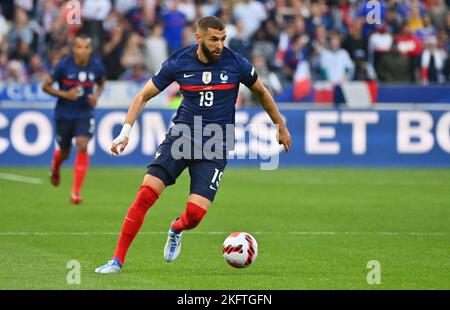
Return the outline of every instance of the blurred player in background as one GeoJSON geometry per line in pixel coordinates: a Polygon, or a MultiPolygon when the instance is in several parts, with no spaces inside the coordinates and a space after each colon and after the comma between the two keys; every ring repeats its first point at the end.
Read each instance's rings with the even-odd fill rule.
{"type": "MultiPolygon", "coordinates": [[[[288,151],[291,145],[291,138],[283,119],[270,93],[259,78],[253,66],[242,56],[224,47],[226,36],[225,27],[222,21],[215,17],[210,16],[199,19],[197,26],[196,38],[198,44],[181,49],[173,53],[162,65],[155,75],[135,97],[129,108],[127,116],[120,135],[113,141],[111,151],[117,155],[124,150],[128,143],[130,131],[136,119],[143,109],[146,103],[175,81],[180,85],[180,90],[183,95],[183,101],[173,121],[175,125],[170,128],[165,140],[160,144],[153,161],[149,166],[141,187],[126,216],[116,249],[112,259],[107,264],[96,269],[96,273],[118,273],[124,264],[127,251],[143,223],[147,211],[158,199],[166,187],[172,185],[183,171],[188,168],[190,176],[190,193],[185,210],[179,218],[173,221],[169,228],[167,241],[164,250],[164,259],[169,262],[174,261],[180,253],[182,232],[196,227],[205,215],[212,203],[216,194],[227,162],[226,155],[209,158],[203,153],[200,159],[190,153],[177,160],[174,155],[179,139],[195,143],[203,150],[205,134],[196,142],[196,120],[201,116],[202,127],[213,124],[223,129],[228,125],[235,123],[235,106],[240,82],[246,85],[255,95],[278,128],[278,141],[288,151]],[[190,128],[188,135],[182,128],[190,128]]],[[[220,154],[226,154],[227,150],[226,142],[222,141],[223,134],[215,148],[220,148],[220,154]]]]}
{"type": "Polygon", "coordinates": [[[73,185],[70,200],[74,205],[83,202],[80,192],[89,164],[89,157],[87,151],[88,142],[92,138],[95,128],[94,109],[104,88],[106,78],[102,64],[92,58],[92,39],[84,34],[80,34],[75,37],[72,48],[72,54],[62,59],[55,67],[53,73],[45,78],[42,89],[47,93],[58,98],[54,115],[57,140],[59,148],[55,150],[51,164],[51,182],[54,186],[58,186],[60,182],[60,168],[63,162],[69,158],[73,138],[75,137],[77,151],[74,166],[74,172],[73,185]],[[59,90],[52,86],[53,82],[58,82],[59,90]]]}

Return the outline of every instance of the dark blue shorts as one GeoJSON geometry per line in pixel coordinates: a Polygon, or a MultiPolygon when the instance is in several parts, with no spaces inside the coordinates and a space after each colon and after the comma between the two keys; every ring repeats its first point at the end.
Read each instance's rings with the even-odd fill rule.
{"type": "Polygon", "coordinates": [[[64,119],[55,120],[56,128],[56,138],[59,145],[61,149],[66,150],[70,149],[73,137],[82,136],[92,138],[95,128],[95,121],[92,117],[91,119],[69,120],[62,120],[64,119]]]}
{"type": "Polygon", "coordinates": [[[152,162],[148,167],[147,173],[161,179],[166,186],[174,185],[179,175],[188,167],[190,178],[190,194],[196,194],[213,201],[217,192],[227,161],[226,157],[222,159],[196,159],[184,158],[176,159],[172,156],[171,149],[174,138],[170,137],[166,135],[166,139],[161,143],[152,162]]]}

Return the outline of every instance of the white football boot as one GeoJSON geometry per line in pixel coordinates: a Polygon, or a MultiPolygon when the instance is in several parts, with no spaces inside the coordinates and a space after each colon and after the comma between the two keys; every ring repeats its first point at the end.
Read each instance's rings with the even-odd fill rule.
{"type": "Polygon", "coordinates": [[[174,232],[172,229],[172,224],[168,232],[168,237],[165,245],[164,252],[164,258],[166,261],[171,262],[175,260],[179,255],[180,254],[182,237],[182,232],[178,233],[174,232]]]}
{"type": "Polygon", "coordinates": [[[111,260],[106,264],[102,266],[95,269],[96,274],[97,273],[106,274],[114,273],[118,273],[121,271],[122,265],[119,260],[120,259],[115,258],[111,260]]]}

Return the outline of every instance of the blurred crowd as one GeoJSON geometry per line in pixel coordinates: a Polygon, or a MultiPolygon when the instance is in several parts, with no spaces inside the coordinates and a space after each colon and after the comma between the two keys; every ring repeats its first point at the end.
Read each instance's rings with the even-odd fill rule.
{"type": "Polygon", "coordinates": [[[444,83],[450,81],[450,61],[448,57],[450,28],[449,0],[228,0],[73,0],[69,1],[53,0],[1,0],[0,5],[0,81],[31,82],[40,81],[62,57],[70,52],[70,41],[78,31],[92,36],[95,55],[101,58],[105,66],[108,80],[121,80],[146,81],[172,51],[195,43],[195,21],[201,16],[214,15],[220,17],[228,27],[226,45],[251,60],[260,75],[275,94],[281,92],[285,83],[295,83],[301,81],[327,81],[334,84],[349,80],[374,80],[383,82],[444,83]],[[81,19],[74,15],[75,1],[81,9],[81,19]]]}

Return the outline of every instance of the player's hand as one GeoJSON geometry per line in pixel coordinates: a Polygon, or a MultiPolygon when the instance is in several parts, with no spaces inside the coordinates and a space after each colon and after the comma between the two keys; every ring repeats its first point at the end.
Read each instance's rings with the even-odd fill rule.
{"type": "Polygon", "coordinates": [[[88,95],[88,103],[91,108],[94,108],[96,106],[98,98],[96,95],[92,94],[90,95],[88,95]]]}
{"type": "Polygon", "coordinates": [[[124,137],[119,135],[113,142],[111,146],[111,151],[113,156],[114,154],[118,156],[124,151],[128,143],[129,139],[128,137],[124,137]],[[120,145],[120,149],[118,148],[120,145]]]}
{"type": "Polygon", "coordinates": [[[284,125],[278,127],[278,140],[279,144],[282,144],[286,152],[288,152],[291,147],[291,136],[286,126],[284,125]]]}
{"type": "Polygon", "coordinates": [[[65,99],[72,101],[76,101],[78,99],[78,95],[77,88],[75,87],[67,91],[66,90],[64,95],[65,99]]]}
{"type": "Polygon", "coordinates": [[[120,133],[113,141],[111,147],[111,151],[113,156],[115,153],[118,157],[123,152],[128,144],[129,139],[129,135],[132,127],[130,124],[124,124],[120,133]],[[120,146],[120,149],[117,148],[120,146]]]}

